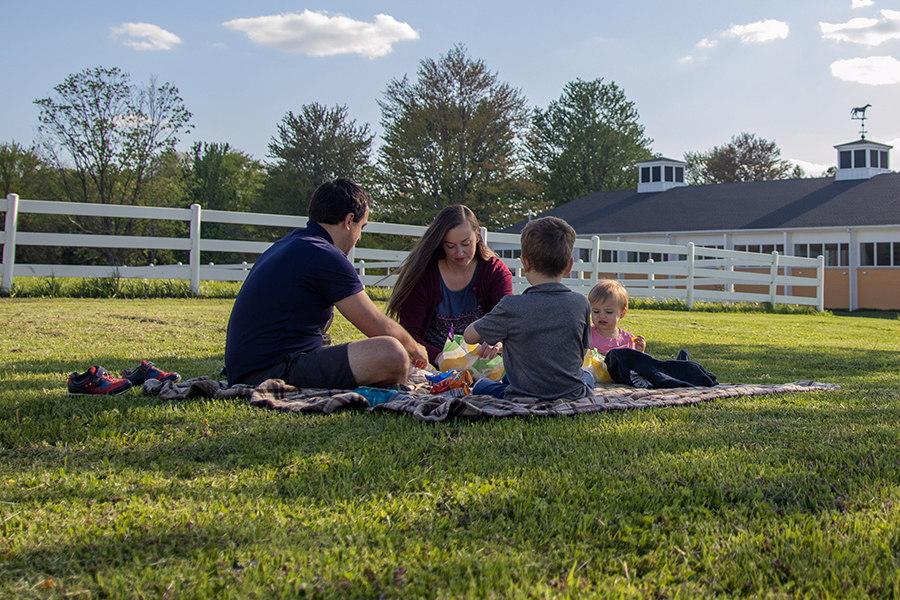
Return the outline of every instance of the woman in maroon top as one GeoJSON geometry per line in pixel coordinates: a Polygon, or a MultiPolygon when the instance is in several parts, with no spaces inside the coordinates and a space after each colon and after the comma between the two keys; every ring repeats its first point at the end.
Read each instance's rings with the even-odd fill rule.
{"type": "MultiPolygon", "coordinates": [[[[478,221],[470,209],[461,205],[453,205],[440,211],[424,235],[413,248],[401,267],[387,310],[417,341],[426,347],[430,363],[435,364],[450,330],[460,335],[468,325],[490,311],[502,297],[512,293],[512,277],[507,267],[487,246],[481,238],[478,221]]],[[[483,345],[479,350],[484,358],[493,357],[499,350],[499,346],[483,345]]]]}

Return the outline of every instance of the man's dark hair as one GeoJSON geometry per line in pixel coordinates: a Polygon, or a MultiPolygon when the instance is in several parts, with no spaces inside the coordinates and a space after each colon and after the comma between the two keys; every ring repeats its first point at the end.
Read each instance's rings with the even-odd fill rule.
{"type": "Polygon", "coordinates": [[[309,220],[317,223],[328,224],[337,224],[343,221],[347,214],[353,214],[353,222],[359,222],[364,216],[368,207],[372,206],[372,201],[370,197],[360,186],[348,179],[338,178],[321,184],[314,192],[309,203],[308,214],[309,220]]]}

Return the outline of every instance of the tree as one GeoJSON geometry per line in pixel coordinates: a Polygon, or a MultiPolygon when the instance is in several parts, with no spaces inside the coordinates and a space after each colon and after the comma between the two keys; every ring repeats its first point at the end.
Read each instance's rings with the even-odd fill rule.
{"type": "Polygon", "coordinates": [[[11,193],[17,194],[21,197],[39,199],[41,191],[41,171],[44,165],[37,151],[33,148],[26,148],[13,140],[9,143],[5,142],[0,143],[0,197],[4,198],[11,193]]]}
{"type": "MultiPolygon", "coordinates": [[[[35,147],[27,148],[15,141],[0,143],[0,198],[4,198],[13,192],[24,199],[41,199],[45,198],[48,173],[44,162],[35,147]]],[[[65,227],[66,221],[62,216],[54,215],[20,213],[18,217],[17,229],[22,232],[56,232],[65,227]]],[[[64,254],[59,248],[21,245],[16,248],[16,261],[22,264],[33,263],[55,263],[64,254]]]]}
{"type": "Polygon", "coordinates": [[[798,173],[789,161],[780,158],[781,152],[775,143],[745,132],[737,136],[733,136],[731,142],[720,147],[716,146],[705,152],[685,152],[684,159],[687,164],[686,180],[690,185],[759,181],[785,179],[802,175],[802,168],[798,173]]]}
{"type": "Polygon", "coordinates": [[[637,182],[636,163],[654,157],[649,146],[653,141],[645,136],[634,102],[627,100],[624,91],[613,82],[606,84],[600,78],[592,81],[577,80],[568,83],[559,99],[551,102],[545,111],[535,110],[529,142],[530,156],[534,179],[541,184],[546,200],[555,207],[593,192],[636,188],[637,182]]]}
{"type": "Polygon", "coordinates": [[[205,143],[197,142],[191,146],[186,173],[188,180],[188,198],[191,203],[196,203],[207,209],[248,212],[256,209],[265,181],[265,172],[262,164],[245,153],[234,149],[227,143],[205,143]]]}
{"type": "Polygon", "coordinates": [[[355,120],[349,120],[347,106],[326,107],[317,103],[303,105],[297,115],[290,111],[278,126],[278,134],[270,140],[268,156],[276,160],[269,170],[269,180],[265,194],[270,211],[305,215],[310,197],[318,186],[328,180],[338,177],[347,177],[365,186],[372,182],[372,170],[370,157],[374,134],[370,133],[368,124],[357,126],[355,120]]]}
{"type": "MultiPolygon", "coordinates": [[[[246,212],[252,212],[259,209],[266,178],[265,167],[250,156],[232,148],[228,143],[196,143],[192,146],[188,155],[185,173],[188,200],[206,209],[246,212]]],[[[219,239],[248,239],[246,225],[219,223],[205,223],[201,234],[204,238],[219,239]]],[[[217,252],[208,256],[204,253],[201,261],[206,262],[210,261],[232,263],[253,259],[253,255],[217,252]]]]}
{"type": "MultiPolygon", "coordinates": [[[[38,134],[43,157],[58,175],[56,184],[51,190],[54,196],[68,201],[128,205],[154,205],[171,203],[174,199],[153,197],[148,185],[155,173],[153,165],[165,151],[173,149],[181,134],[189,129],[190,112],[186,109],[176,87],[169,83],[157,84],[154,76],[146,86],[132,84],[129,75],[117,68],[108,69],[99,67],[68,76],[63,83],[54,87],[54,95],[34,101],[40,108],[38,134]]],[[[75,221],[79,230],[94,233],[132,235],[136,232],[134,219],[92,218],[83,217],[75,221]]],[[[103,249],[102,254],[110,264],[122,264],[128,251],[120,249],[103,249]]]]}
{"type": "Polygon", "coordinates": [[[405,77],[390,81],[379,104],[382,110],[383,144],[379,150],[381,193],[386,201],[379,216],[406,223],[425,224],[443,207],[454,204],[466,204],[484,224],[491,226],[508,225],[526,216],[534,198],[520,164],[521,145],[530,117],[525,98],[518,90],[499,80],[497,74],[490,72],[483,61],[468,58],[465,47],[456,46],[438,60],[428,59],[421,61],[415,83],[405,77]]]}

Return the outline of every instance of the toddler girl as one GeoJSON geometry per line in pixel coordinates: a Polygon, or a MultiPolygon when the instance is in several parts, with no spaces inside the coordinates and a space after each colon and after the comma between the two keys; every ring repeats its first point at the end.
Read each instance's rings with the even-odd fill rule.
{"type": "Polygon", "coordinates": [[[604,355],[610,350],[616,348],[630,348],[644,352],[646,345],[644,336],[634,336],[630,333],[618,327],[619,320],[623,318],[627,312],[628,306],[628,291],[616,280],[601,280],[593,287],[588,296],[591,307],[591,346],[604,355]]]}

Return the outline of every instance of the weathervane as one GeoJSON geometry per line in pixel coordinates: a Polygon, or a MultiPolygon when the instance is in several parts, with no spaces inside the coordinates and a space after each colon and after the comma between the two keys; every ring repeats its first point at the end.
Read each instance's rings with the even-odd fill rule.
{"type": "Polygon", "coordinates": [[[861,139],[865,139],[866,129],[865,131],[866,110],[872,106],[871,104],[866,104],[865,106],[853,108],[851,111],[851,120],[861,120],[861,129],[860,131],[861,139]]]}

